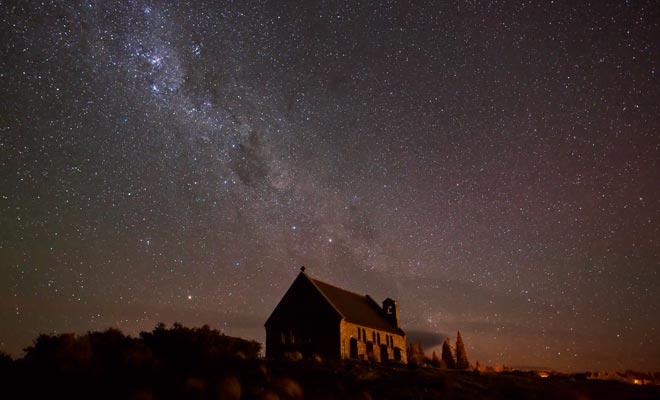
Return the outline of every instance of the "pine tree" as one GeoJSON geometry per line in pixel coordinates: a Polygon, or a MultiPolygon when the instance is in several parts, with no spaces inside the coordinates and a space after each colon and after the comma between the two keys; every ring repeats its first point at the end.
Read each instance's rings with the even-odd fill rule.
{"type": "Polygon", "coordinates": [[[434,367],[439,368],[441,367],[443,363],[442,362],[438,357],[435,351],[433,351],[432,354],[431,361],[431,365],[434,367]]]}
{"type": "Polygon", "coordinates": [[[455,361],[453,356],[450,342],[449,338],[446,338],[443,344],[442,349],[442,357],[441,355],[442,360],[448,368],[455,368],[455,361]]]}
{"type": "Polygon", "coordinates": [[[460,331],[457,332],[456,347],[456,368],[461,369],[469,369],[469,363],[464,344],[461,336],[460,331]]]}

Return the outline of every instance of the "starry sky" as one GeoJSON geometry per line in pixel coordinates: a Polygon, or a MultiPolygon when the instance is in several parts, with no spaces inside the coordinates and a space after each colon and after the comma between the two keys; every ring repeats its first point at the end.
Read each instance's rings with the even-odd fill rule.
{"type": "Polygon", "coordinates": [[[472,362],[575,370],[620,369],[660,370],[660,44],[660,9],[655,1],[425,1],[78,1],[10,1],[0,6],[0,349],[15,356],[40,332],[81,332],[116,327],[130,334],[152,329],[158,321],[211,326],[228,334],[265,341],[264,322],[304,264],[312,277],[379,299],[397,298],[404,328],[412,338],[424,338],[428,350],[460,328],[472,362]]]}

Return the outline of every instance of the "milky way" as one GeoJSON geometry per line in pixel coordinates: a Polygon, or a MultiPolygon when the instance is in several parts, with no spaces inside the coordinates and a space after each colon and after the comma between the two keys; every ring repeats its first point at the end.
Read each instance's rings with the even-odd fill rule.
{"type": "Polygon", "coordinates": [[[582,4],[561,1],[516,5],[505,2],[326,2],[76,2],[10,2],[0,10],[0,349],[17,356],[39,332],[82,332],[115,326],[132,335],[159,323],[209,324],[229,334],[264,341],[263,323],[304,264],[311,276],[380,299],[390,296],[399,301],[404,329],[431,348],[460,328],[472,361],[563,369],[660,369],[660,86],[658,78],[660,8],[653,1],[582,4]]]}

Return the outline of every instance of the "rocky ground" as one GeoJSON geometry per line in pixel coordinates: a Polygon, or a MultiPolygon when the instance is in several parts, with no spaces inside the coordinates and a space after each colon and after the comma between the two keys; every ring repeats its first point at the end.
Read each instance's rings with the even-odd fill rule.
{"type": "Polygon", "coordinates": [[[589,380],[566,376],[553,376],[542,378],[530,372],[477,373],[469,371],[444,370],[429,368],[413,368],[405,366],[384,366],[354,363],[326,364],[299,362],[272,362],[265,364],[271,380],[285,379],[280,384],[281,388],[276,387],[276,392],[288,397],[286,388],[295,395],[301,394],[302,398],[317,399],[574,399],[578,400],[599,399],[660,399],[660,386],[642,386],[613,381],[589,380]]]}

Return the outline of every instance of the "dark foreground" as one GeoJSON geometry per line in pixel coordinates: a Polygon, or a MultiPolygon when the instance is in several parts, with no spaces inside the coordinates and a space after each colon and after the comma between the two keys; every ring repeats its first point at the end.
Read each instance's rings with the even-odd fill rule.
{"type": "Polygon", "coordinates": [[[660,399],[660,386],[639,386],[613,381],[582,380],[568,377],[555,377],[541,378],[532,373],[478,373],[466,371],[444,370],[425,368],[413,368],[405,366],[382,366],[361,364],[315,365],[307,363],[270,363],[270,373],[274,376],[284,376],[299,383],[304,398],[319,399],[521,399],[660,399]]]}
{"type": "Polygon", "coordinates": [[[279,361],[235,359],[202,368],[191,368],[187,370],[156,367],[139,371],[114,372],[104,375],[104,371],[89,371],[85,373],[49,372],[4,374],[0,381],[11,378],[2,384],[7,398],[126,399],[146,400],[155,399],[344,399],[573,399],[577,400],[602,399],[660,399],[660,386],[633,385],[621,382],[555,377],[541,378],[531,373],[482,373],[401,366],[385,366],[355,363],[329,363],[306,361],[279,361]]]}
{"type": "Polygon", "coordinates": [[[206,326],[192,329],[176,324],[169,329],[160,323],[152,332],[143,332],[137,337],[127,336],[115,329],[78,335],[70,334],[40,335],[18,361],[0,353],[0,399],[129,399],[140,400],[163,399],[243,399],[266,400],[331,399],[570,399],[580,400],[601,399],[660,399],[660,386],[643,386],[614,381],[588,380],[583,375],[542,377],[525,372],[481,373],[465,371],[363,363],[317,361],[277,361],[260,359],[260,343],[227,336],[206,326]]]}

